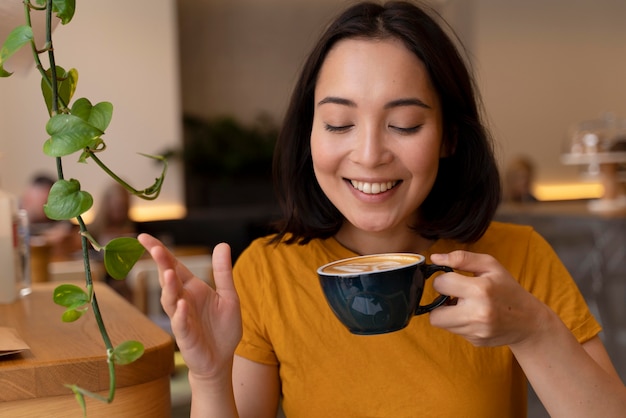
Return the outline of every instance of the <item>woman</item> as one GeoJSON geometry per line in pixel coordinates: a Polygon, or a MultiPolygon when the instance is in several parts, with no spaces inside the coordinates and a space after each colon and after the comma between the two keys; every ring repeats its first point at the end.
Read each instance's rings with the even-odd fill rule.
{"type": "Polygon", "coordinates": [[[280,399],[287,416],[335,417],[358,416],[450,416],[509,417],[526,415],[526,375],[550,413],[555,416],[615,416],[626,409],[626,393],[598,336],[600,329],[570,277],[550,247],[530,228],[490,222],[500,198],[499,179],[489,139],[480,119],[470,75],[451,41],[429,15],[409,3],[394,2],[381,5],[362,3],[350,7],[329,26],[310,55],[295,88],[276,149],[275,170],[278,192],[286,216],[277,235],[256,241],[239,257],[232,278],[228,245],[220,244],[214,250],[215,292],[199,281],[156,240],[143,234],[139,237],[159,265],[163,290],[161,299],[190,372],[193,416],[275,417],[280,399]],[[454,296],[457,304],[437,308],[428,315],[415,317],[405,330],[378,336],[352,336],[333,315],[325,301],[316,276],[316,267],[339,258],[381,252],[418,252],[459,272],[437,276],[422,297],[430,301],[437,292],[454,296]]]}

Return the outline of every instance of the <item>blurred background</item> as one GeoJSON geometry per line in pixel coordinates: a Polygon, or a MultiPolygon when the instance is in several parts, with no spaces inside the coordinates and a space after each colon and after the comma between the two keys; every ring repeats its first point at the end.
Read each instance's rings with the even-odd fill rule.
{"type": "MultiPolygon", "coordinates": [[[[55,38],[58,65],[78,69],[80,76],[76,97],[86,96],[95,101],[110,101],[115,105],[114,118],[105,138],[109,147],[104,155],[107,162],[140,185],[149,184],[159,172],[153,163],[135,154],[182,150],[184,117],[193,117],[195,122],[227,116],[246,128],[262,117],[278,126],[301,62],[323,26],[347,2],[332,0],[197,0],[124,2],[117,0],[104,3],[82,2],[71,25],[56,27],[55,38]]],[[[449,21],[467,47],[483,97],[488,120],[498,143],[497,155],[502,165],[518,155],[527,155],[535,164],[537,197],[543,199],[593,197],[599,194],[598,188],[584,186],[577,167],[561,164],[560,157],[569,128],[580,121],[602,117],[607,111],[626,118],[626,83],[622,80],[626,70],[626,4],[619,0],[526,1],[498,0],[434,0],[430,2],[449,21]],[[561,197],[556,186],[578,185],[561,197]]],[[[39,151],[47,136],[43,128],[48,116],[39,97],[37,72],[28,65],[0,84],[0,183],[4,189],[18,194],[35,171],[54,169],[52,162],[39,151]]],[[[174,158],[162,198],[155,202],[137,202],[133,209],[136,216],[145,219],[180,217],[187,213],[186,199],[195,200],[185,185],[184,167],[174,158]]],[[[91,164],[84,166],[66,163],[67,175],[83,178],[84,188],[99,196],[102,174],[91,164]]]]}

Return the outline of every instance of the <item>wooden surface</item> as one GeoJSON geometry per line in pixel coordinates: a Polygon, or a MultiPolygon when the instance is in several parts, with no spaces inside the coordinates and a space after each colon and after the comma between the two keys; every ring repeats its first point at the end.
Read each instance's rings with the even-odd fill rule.
{"type": "MultiPolygon", "coordinates": [[[[64,309],[52,302],[52,293],[58,283],[34,283],[32,294],[20,299],[14,303],[0,306],[0,326],[16,328],[22,339],[30,346],[30,350],[0,360],[0,416],[21,417],[81,417],[81,411],[72,393],[63,384],[76,384],[90,391],[102,393],[106,396],[108,392],[109,378],[105,349],[91,309],[78,321],[71,323],[62,323],[61,318],[64,309]]],[[[139,360],[128,365],[116,367],[117,383],[116,397],[111,405],[88,399],[88,417],[170,417],[169,377],[174,367],[174,344],[172,338],[106,285],[102,283],[95,283],[96,294],[109,335],[114,346],[126,340],[136,340],[144,343],[145,353],[139,360]]]]}

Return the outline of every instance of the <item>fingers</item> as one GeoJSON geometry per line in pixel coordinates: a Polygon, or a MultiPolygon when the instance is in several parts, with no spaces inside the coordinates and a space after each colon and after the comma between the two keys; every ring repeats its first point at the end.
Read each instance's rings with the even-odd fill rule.
{"type": "Polygon", "coordinates": [[[154,247],[158,245],[162,245],[161,241],[160,241],[156,238],[146,233],[140,233],[137,238],[140,243],[149,251],[154,247]]]}
{"type": "Polygon", "coordinates": [[[190,271],[181,263],[177,259],[165,246],[163,243],[154,237],[148,234],[142,233],[137,238],[139,242],[143,245],[157,264],[159,272],[160,285],[163,286],[163,275],[166,269],[172,269],[176,271],[178,278],[184,282],[191,280],[194,276],[192,272],[190,271]]]}
{"type": "Polygon", "coordinates": [[[438,275],[433,280],[433,287],[438,293],[448,295],[454,298],[455,303],[435,309],[431,313],[431,324],[444,328],[450,328],[459,323],[465,323],[464,317],[469,306],[467,301],[474,301],[477,297],[481,297],[484,290],[484,286],[488,284],[486,277],[498,264],[491,256],[458,250],[447,254],[431,254],[431,262],[451,267],[456,271],[438,275]],[[466,272],[461,275],[461,271],[466,272]]]}
{"type": "Polygon", "coordinates": [[[162,242],[156,238],[146,233],[143,233],[138,235],[137,239],[151,255],[160,268],[175,268],[175,258],[172,253],[168,250],[162,242]]]}
{"type": "Polygon", "coordinates": [[[433,286],[438,292],[457,297],[458,304],[454,306],[444,306],[433,310],[430,314],[431,325],[459,334],[475,345],[482,346],[505,345],[519,337],[520,330],[529,321],[526,313],[534,298],[491,256],[463,251],[455,251],[448,254],[439,254],[431,256],[432,262],[449,266],[457,270],[452,273],[444,273],[434,279],[433,286]],[[460,271],[471,273],[461,275],[460,271]]]}
{"type": "Polygon", "coordinates": [[[458,250],[447,254],[431,254],[431,261],[434,263],[448,266],[456,270],[460,270],[470,272],[477,276],[494,269],[499,264],[492,256],[485,254],[474,253],[466,251],[458,250]]]}
{"type": "Polygon", "coordinates": [[[446,273],[436,277],[433,283],[433,287],[439,292],[452,296],[463,297],[470,296],[477,291],[476,286],[482,287],[482,290],[488,290],[487,287],[510,276],[509,274],[494,257],[486,254],[473,253],[466,251],[459,250],[446,254],[435,254],[431,255],[431,262],[451,267],[456,271],[453,273],[446,273]],[[464,271],[464,275],[459,273],[464,271]]]}

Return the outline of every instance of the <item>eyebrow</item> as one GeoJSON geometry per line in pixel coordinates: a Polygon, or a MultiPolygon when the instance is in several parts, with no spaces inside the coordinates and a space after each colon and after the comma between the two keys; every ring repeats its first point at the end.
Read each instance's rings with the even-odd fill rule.
{"type": "Polygon", "coordinates": [[[421,100],[417,98],[404,98],[396,100],[390,102],[385,105],[384,108],[387,109],[404,106],[416,106],[428,109],[431,109],[431,106],[428,105],[421,100]]]}
{"type": "Polygon", "coordinates": [[[354,101],[338,97],[337,97],[329,96],[331,97],[326,97],[320,101],[318,102],[317,106],[321,106],[321,105],[330,103],[335,104],[344,105],[350,107],[356,107],[356,103],[354,101]]]}
{"type": "MultiPolygon", "coordinates": [[[[431,107],[419,99],[415,98],[404,98],[398,99],[385,104],[384,108],[387,109],[405,106],[416,106],[428,109],[431,109],[431,107]]],[[[350,107],[357,107],[356,103],[351,100],[339,97],[329,96],[319,101],[317,105],[318,106],[329,103],[342,105],[350,107]]]]}

